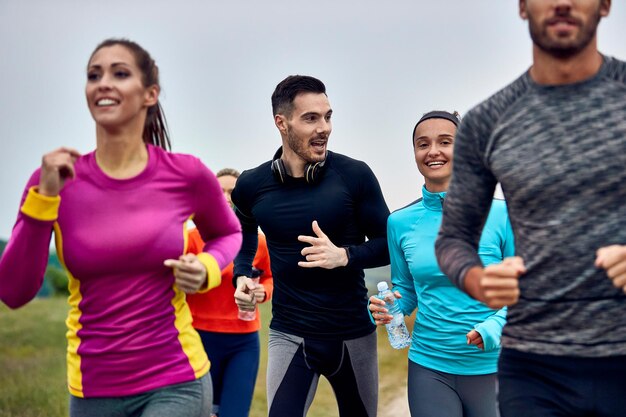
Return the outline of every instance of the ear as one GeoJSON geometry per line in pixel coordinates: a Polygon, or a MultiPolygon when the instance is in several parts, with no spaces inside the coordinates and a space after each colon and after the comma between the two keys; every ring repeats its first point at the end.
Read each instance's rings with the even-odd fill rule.
{"type": "Polygon", "coordinates": [[[281,133],[282,134],[286,134],[287,132],[287,119],[285,115],[280,114],[276,114],[274,117],[275,124],[281,133]]]}
{"type": "Polygon", "coordinates": [[[148,107],[154,106],[158,101],[160,90],[159,86],[155,84],[147,88],[146,89],[144,98],[145,100],[145,106],[148,107]]]}
{"type": "Polygon", "coordinates": [[[524,0],[519,0],[519,13],[520,17],[524,20],[526,20],[528,19],[528,15],[526,9],[526,1],[524,0]]]}
{"type": "Polygon", "coordinates": [[[600,11],[600,16],[602,17],[606,17],[609,15],[611,6],[611,0],[601,0],[600,11]]]}

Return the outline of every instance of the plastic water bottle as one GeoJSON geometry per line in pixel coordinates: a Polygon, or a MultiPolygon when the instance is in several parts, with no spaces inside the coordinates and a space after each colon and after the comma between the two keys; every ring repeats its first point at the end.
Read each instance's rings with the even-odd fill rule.
{"type": "Polygon", "coordinates": [[[408,347],[411,342],[411,337],[409,333],[404,320],[404,316],[394,295],[389,288],[387,282],[383,281],[377,284],[378,294],[378,298],[385,301],[388,314],[392,314],[393,318],[390,323],[385,325],[391,346],[396,349],[402,349],[408,347]]]}

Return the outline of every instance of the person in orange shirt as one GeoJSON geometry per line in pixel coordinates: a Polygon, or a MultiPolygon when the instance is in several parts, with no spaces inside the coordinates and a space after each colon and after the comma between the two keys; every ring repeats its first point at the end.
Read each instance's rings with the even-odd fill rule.
{"type": "MultiPolygon", "coordinates": [[[[245,321],[238,318],[238,308],[234,301],[233,266],[232,261],[222,272],[222,281],[221,285],[206,293],[190,295],[187,299],[193,318],[193,326],[198,332],[211,363],[210,372],[213,384],[213,415],[221,417],[243,417],[248,416],[259,366],[260,345],[258,331],[260,327],[260,319],[257,307],[255,318],[251,321],[245,321]]],[[[269,301],[273,291],[273,279],[270,267],[269,255],[264,235],[259,234],[259,245],[253,264],[260,279],[255,292],[257,303],[269,301]]],[[[219,171],[216,175],[226,199],[232,208],[231,193],[239,176],[239,172],[233,169],[227,168],[219,171]]],[[[197,229],[191,229],[188,235],[188,253],[201,252],[204,244],[197,229]]]]}

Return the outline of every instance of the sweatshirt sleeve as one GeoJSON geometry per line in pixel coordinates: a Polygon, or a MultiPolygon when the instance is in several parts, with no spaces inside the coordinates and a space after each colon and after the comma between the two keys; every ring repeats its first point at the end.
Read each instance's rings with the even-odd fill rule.
{"type": "Polygon", "coordinates": [[[400,240],[401,238],[400,234],[395,226],[395,216],[391,215],[388,221],[388,245],[391,264],[391,281],[393,285],[393,291],[399,291],[402,297],[398,300],[404,315],[410,315],[417,306],[418,301],[412,276],[402,249],[400,240]]]}
{"type": "Polygon", "coordinates": [[[197,228],[193,228],[188,231],[187,239],[188,239],[187,251],[185,252],[188,253],[197,254],[201,252],[204,246],[204,243],[197,228]]]}
{"type": "MultiPolygon", "coordinates": [[[[497,349],[501,346],[501,337],[503,328],[506,323],[507,307],[504,307],[493,314],[484,321],[475,325],[474,329],[480,333],[483,340],[485,351],[497,349]]],[[[501,232],[497,235],[500,236],[501,260],[507,257],[514,256],[514,240],[513,233],[505,204],[502,208],[497,226],[501,232]]]]}
{"type": "Polygon", "coordinates": [[[507,307],[504,307],[482,322],[475,325],[474,328],[482,337],[485,351],[489,351],[497,349],[501,346],[501,340],[502,330],[506,322],[507,307]]]}
{"type": "Polygon", "coordinates": [[[249,172],[244,171],[237,181],[231,197],[235,206],[235,212],[242,226],[242,246],[234,261],[233,280],[233,285],[235,285],[237,276],[250,276],[253,262],[258,246],[258,224],[251,211],[251,204],[249,200],[253,194],[251,184],[248,183],[248,178],[249,172]]]}
{"type": "Polygon", "coordinates": [[[505,224],[505,231],[504,238],[502,243],[502,247],[503,259],[509,257],[515,256],[514,236],[510,220],[507,213],[505,224]]]}
{"type": "Polygon", "coordinates": [[[197,163],[195,189],[196,206],[193,219],[204,242],[203,252],[198,254],[198,258],[207,268],[207,290],[219,286],[221,282],[221,272],[235,257],[241,246],[241,225],[223,195],[218,181],[213,173],[196,158],[197,163]]]}
{"type": "Polygon", "coordinates": [[[258,235],[258,249],[256,254],[254,263],[256,268],[262,271],[260,278],[260,282],[264,287],[266,295],[264,302],[269,301],[272,297],[274,285],[273,284],[273,277],[271,269],[270,260],[266,239],[263,235],[258,235]]]}
{"type": "Polygon", "coordinates": [[[471,111],[462,121],[456,136],[455,144],[453,173],[451,182],[445,198],[442,224],[435,245],[437,260],[441,270],[459,289],[464,290],[464,279],[468,270],[475,266],[483,266],[477,250],[482,230],[490,210],[497,181],[486,165],[482,157],[479,144],[482,137],[490,133],[485,129],[476,129],[473,125],[473,115],[471,111]]]}
{"type": "Polygon", "coordinates": [[[389,256],[387,248],[387,219],[389,215],[389,210],[383,196],[379,183],[371,169],[364,163],[362,163],[364,167],[360,175],[361,184],[357,204],[357,222],[367,237],[367,240],[361,244],[347,247],[348,255],[348,266],[361,269],[366,268],[372,268],[387,265],[389,264],[389,256]]]}
{"type": "Polygon", "coordinates": [[[19,213],[10,238],[0,260],[0,298],[9,308],[18,308],[30,301],[35,297],[42,284],[48,261],[50,241],[54,223],[57,220],[61,197],[50,197],[39,194],[36,189],[39,179],[39,169],[31,177],[23,194],[19,213]]]}

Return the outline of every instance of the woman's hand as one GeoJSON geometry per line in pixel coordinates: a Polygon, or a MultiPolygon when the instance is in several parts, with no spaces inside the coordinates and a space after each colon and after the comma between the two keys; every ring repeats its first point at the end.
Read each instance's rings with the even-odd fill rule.
{"type": "Polygon", "coordinates": [[[393,316],[389,314],[384,301],[373,295],[369,300],[370,302],[368,307],[371,315],[374,321],[377,326],[388,324],[392,320],[393,316]]]}
{"type": "Polygon", "coordinates": [[[478,331],[474,330],[472,330],[466,334],[467,342],[468,345],[474,345],[481,350],[484,350],[484,343],[481,335],[478,331]]]}
{"type": "Polygon", "coordinates": [[[173,271],[175,279],[175,285],[182,291],[188,294],[194,294],[204,285],[207,279],[207,271],[205,266],[200,262],[195,254],[187,254],[180,256],[178,260],[177,259],[168,259],[163,262],[165,266],[173,268],[173,271]]]}
{"type": "Polygon", "coordinates": [[[63,147],[43,155],[42,162],[40,180],[38,188],[38,193],[47,196],[58,196],[67,179],[73,179],[75,176],[74,164],[81,153],[73,149],[63,147]]]}

